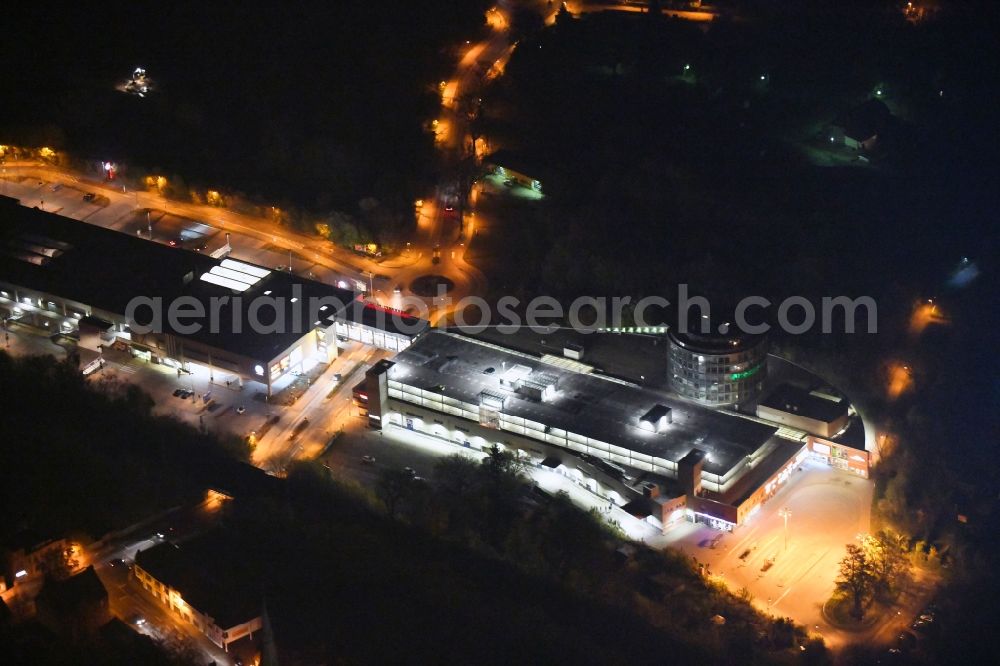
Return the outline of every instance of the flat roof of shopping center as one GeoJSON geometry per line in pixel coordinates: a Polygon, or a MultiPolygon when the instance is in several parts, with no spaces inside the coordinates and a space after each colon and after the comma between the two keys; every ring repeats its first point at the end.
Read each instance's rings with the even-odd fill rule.
{"type": "Polygon", "coordinates": [[[469,403],[479,404],[481,394],[505,396],[503,413],[532,420],[548,426],[675,462],[697,447],[709,454],[703,469],[722,476],[745,457],[755,452],[776,433],[777,429],[733,414],[709,409],[675,399],[662,392],[594,374],[586,374],[492,344],[449,333],[432,330],[394,358],[395,364],[389,372],[390,379],[469,403]],[[541,383],[554,382],[557,387],[551,399],[535,400],[501,386],[500,378],[516,366],[531,380],[536,376],[541,383]],[[672,422],[660,434],[639,428],[640,418],[659,403],[671,409],[672,422]]]}
{"type": "MultiPolygon", "coordinates": [[[[406,334],[418,327],[396,327],[392,318],[374,318],[352,291],[232,259],[217,259],[201,253],[176,248],[32,208],[22,207],[15,199],[0,196],[0,280],[123,316],[131,299],[142,296],[163,299],[164,309],[177,298],[192,297],[208,311],[212,297],[230,297],[229,302],[219,302],[217,332],[206,327],[196,333],[173,334],[260,361],[269,361],[321,323],[328,325],[335,316],[367,325],[382,325],[386,331],[406,334]],[[260,296],[286,299],[277,332],[256,332],[250,327],[249,301],[260,296]],[[311,299],[323,299],[328,305],[320,314],[308,312],[311,299]],[[234,313],[236,295],[242,299],[238,312],[234,313]]],[[[265,325],[274,319],[274,308],[262,307],[259,318],[265,325]]],[[[141,324],[148,315],[148,308],[141,308],[135,313],[141,324]]]]}
{"type": "Polygon", "coordinates": [[[821,392],[811,391],[787,383],[776,386],[759,404],[765,407],[794,414],[827,423],[832,422],[848,413],[848,404],[846,400],[837,396],[829,396],[821,392]]]}

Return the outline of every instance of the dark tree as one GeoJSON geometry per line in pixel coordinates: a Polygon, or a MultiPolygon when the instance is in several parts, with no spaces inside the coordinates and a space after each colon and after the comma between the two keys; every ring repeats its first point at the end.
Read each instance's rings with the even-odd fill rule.
{"type": "Polygon", "coordinates": [[[401,503],[409,493],[414,482],[411,475],[403,470],[387,469],[382,472],[377,482],[376,489],[376,494],[383,503],[390,518],[396,518],[401,503]]]}
{"type": "Polygon", "coordinates": [[[840,576],[836,583],[838,588],[850,595],[852,602],[852,615],[859,621],[863,619],[865,607],[870,599],[874,589],[875,577],[872,564],[863,548],[854,544],[846,544],[847,553],[840,562],[839,567],[840,576]]]}

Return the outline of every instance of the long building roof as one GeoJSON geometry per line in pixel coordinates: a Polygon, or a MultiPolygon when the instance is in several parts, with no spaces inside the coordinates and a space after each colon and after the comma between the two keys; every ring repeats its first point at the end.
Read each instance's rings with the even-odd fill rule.
{"type": "Polygon", "coordinates": [[[745,457],[754,453],[774,435],[777,429],[736,415],[706,408],[676,399],[663,392],[593,374],[587,374],[544,362],[539,358],[457,335],[433,331],[417,339],[411,347],[397,355],[389,372],[390,379],[469,403],[479,404],[481,395],[499,394],[505,397],[502,413],[523,418],[590,438],[675,462],[697,447],[708,454],[704,470],[723,476],[745,457]],[[544,378],[542,383],[555,381],[556,388],[550,399],[533,399],[501,386],[501,377],[517,365],[521,372],[544,378]],[[654,433],[640,427],[640,418],[658,404],[670,408],[672,421],[662,432],[654,433]]]}
{"type": "Polygon", "coordinates": [[[253,578],[246,568],[240,566],[241,556],[232,538],[218,529],[179,545],[169,542],[162,542],[149,549],[138,551],[135,557],[135,563],[158,581],[178,591],[185,602],[199,611],[212,617],[220,628],[226,629],[255,618],[262,613],[262,598],[260,581],[253,578]]]}
{"type": "MultiPolygon", "coordinates": [[[[123,316],[131,299],[141,296],[163,299],[164,307],[182,297],[192,297],[208,311],[213,297],[230,297],[229,303],[218,301],[219,329],[172,334],[264,362],[270,361],[317,325],[328,325],[336,317],[397,332],[392,317],[377,319],[357,300],[354,292],[284,272],[168,246],[39,210],[20,206],[15,199],[0,196],[0,281],[47,293],[123,316]],[[276,331],[255,332],[250,325],[249,304],[256,297],[285,298],[276,331]],[[324,299],[329,305],[320,312],[309,312],[312,299],[324,299]],[[241,297],[241,307],[236,308],[234,298],[241,297]]],[[[265,324],[275,320],[273,308],[264,307],[257,318],[265,324]]],[[[147,307],[136,311],[141,324],[148,315],[147,307]]]]}

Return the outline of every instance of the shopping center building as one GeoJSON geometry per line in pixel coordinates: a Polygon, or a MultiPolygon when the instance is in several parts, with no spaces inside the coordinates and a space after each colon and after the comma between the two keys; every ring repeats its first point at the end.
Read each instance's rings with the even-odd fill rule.
{"type": "Polygon", "coordinates": [[[643,495],[662,510],[649,521],[665,529],[684,517],[729,530],[742,523],[788,479],[792,470],[810,454],[806,441],[756,417],[701,406],[660,391],[598,373],[581,362],[562,357],[539,357],[473,338],[431,330],[390,361],[378,362],[366,376],[367,410],[372,427],[409,429],[470,449],[485,450],[496,444],[537,464],[572,471],[581,484],[618,505],[627,506],[643,495]],[[586,474],[575,459],[586,461],[599,473],[586,474]]]}
{"type": "Polygon", "coordinates": [[[23,327],[55,337],[61,334],[78,340],[81,354],[96,357],[111,347],[126,349],[135,356],[187,372],[194,363],[225,380],[258,382],[270,393],[297,374],[337,356],[337,338],[352,339],[393,351],[403,350],[428,326],[425,321],[360,300],[354,292],[229,258],[218,258],[157,243],[18,204],[14,199],[0,196],[0,318],[7,327],[23,327]],[[176,323],[169,320],[170,307],[183,316],[176,323]]]}

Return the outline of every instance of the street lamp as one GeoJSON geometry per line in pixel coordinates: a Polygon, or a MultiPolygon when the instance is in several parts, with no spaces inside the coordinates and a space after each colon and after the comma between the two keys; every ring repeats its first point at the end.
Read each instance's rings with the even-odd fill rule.
{"type": "Polygon", "coordinates": [[[783,518],[784,522],[784,550],[787,552],[788,520],[791,515],[791,511],[787,507],[783,507],[779,512],[779,515],[783,518]]]}

